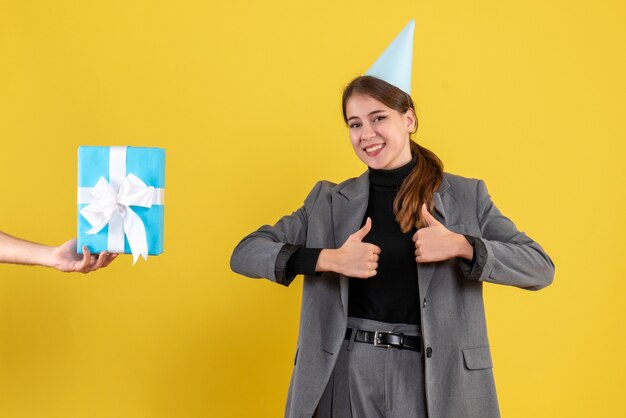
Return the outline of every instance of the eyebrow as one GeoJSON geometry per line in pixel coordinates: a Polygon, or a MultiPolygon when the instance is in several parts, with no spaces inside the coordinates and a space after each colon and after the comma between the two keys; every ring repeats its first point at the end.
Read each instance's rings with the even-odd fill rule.
{"type": "MultiPolygon", "coordinates": [[[[385,112],[384,110],[375,110],[371,112],[367,115],[369,116],[376,113],[385,112]]],[[[348,122],[349,121],[353,119],[358,119],[358,117],[356,116],[352,116],[348,118],[348,122]]]]}

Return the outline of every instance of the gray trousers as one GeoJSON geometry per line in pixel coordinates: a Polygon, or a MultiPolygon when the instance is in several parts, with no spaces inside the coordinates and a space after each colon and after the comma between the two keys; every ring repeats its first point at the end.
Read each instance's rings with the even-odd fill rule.
{"type": "MultiPolygon", "coordinates": [[[[373,418],[377,417],[396,418],[427,418],[424,390],[424,373],[421,353],[404,349],[377,347],[371,344],[354,341],[355,331],[350,340],[344,340],[334,369],[313,418],[373,418]]],[[[388,331],[413,335],[420,335],[418,325],[394,324],[359,318],[348,317],[348,327],[368,331],[388,331]]]]}

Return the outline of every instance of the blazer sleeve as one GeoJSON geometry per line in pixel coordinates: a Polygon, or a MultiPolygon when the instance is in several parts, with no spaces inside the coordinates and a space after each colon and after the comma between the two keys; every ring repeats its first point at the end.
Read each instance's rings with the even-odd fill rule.
{"type": "MultiPolygon", "coordinates": [[[[475,255],[480,256],[473,265],[471,271],[465,271],[467,277],[476,280],[519,287],[530,290],[539,290],[552,283],[555,271],[554,263],[540,245],[524,233],[519,231],[511,220],[502,214],[492,201],[483,179],[477,182],[477,213],[481,237],[474,237],[475,255]]],[[[469,269],[466,263],[464,270],[469,269]]]]}
{"type": "Polygon", "coordinates": [[[274,282],[287,286],[291,283],[294,277],[287,277],[286,270],[287,261],[297,249],[305,246],[307,234],[308,217],[321,193],[325,182],[319,181],[305,199],[303,206],[291,214],[284,216],[273,226],[264,225],[241,240],[232,253],[230,261],[230,267],[235,272],[253,278],[266,278],[274,282]]]}

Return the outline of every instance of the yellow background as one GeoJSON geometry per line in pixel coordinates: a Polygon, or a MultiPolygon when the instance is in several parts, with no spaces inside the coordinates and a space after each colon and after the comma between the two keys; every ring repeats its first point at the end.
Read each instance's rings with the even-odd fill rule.
{"type": "Polygon", "coordinates": [[[354,156],[340,114],[340,90],[353,77],[366,70],[410,19],[416,18],[413,82],[412,87],[421,125],[416,140],[439,155],[449,172],[484,179],[498,208],[546,249],[557,265],[555,283],[539,293],[487,284],[484,288],[498,393],[503,417],[626,417],[624,394],[626,370],[624,242],[626,103],[626,8],[622,1],[394,1],[226,1],[10,1],[0,2],[0,231],[55,245],[75,235],[76,150],[79,145],[116,145],[159,146],[167,149],[165,254],[132,267],[130,256],[121,257],[107,269],[83,277],[36,267],[0,265],[0,417],[277,417],[282,415],[295,347],[302,279],[288,288],[239,276],[229,271],[229,256],[240,237],[297,209],[317,179],[339,181],[360,174],[366,167],[354,156]]]}

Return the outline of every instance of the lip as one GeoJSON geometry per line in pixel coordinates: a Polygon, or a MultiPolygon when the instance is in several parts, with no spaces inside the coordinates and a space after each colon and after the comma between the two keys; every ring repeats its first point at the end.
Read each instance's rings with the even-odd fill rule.
{"type": "Polygon", "coordinates": [[[379,143],[377,144],[373,144],[366,146],[368,147],[363,148],[363,150],[369,158],[370,157],[375,157],[380,154],[387,144],[383,143],[379,143]],[[373,147],[379,147],[380,145],[380,148],[376,148],[376,149],[370,152],[367,151],[367,149],[371,149],[373,147]]]}

